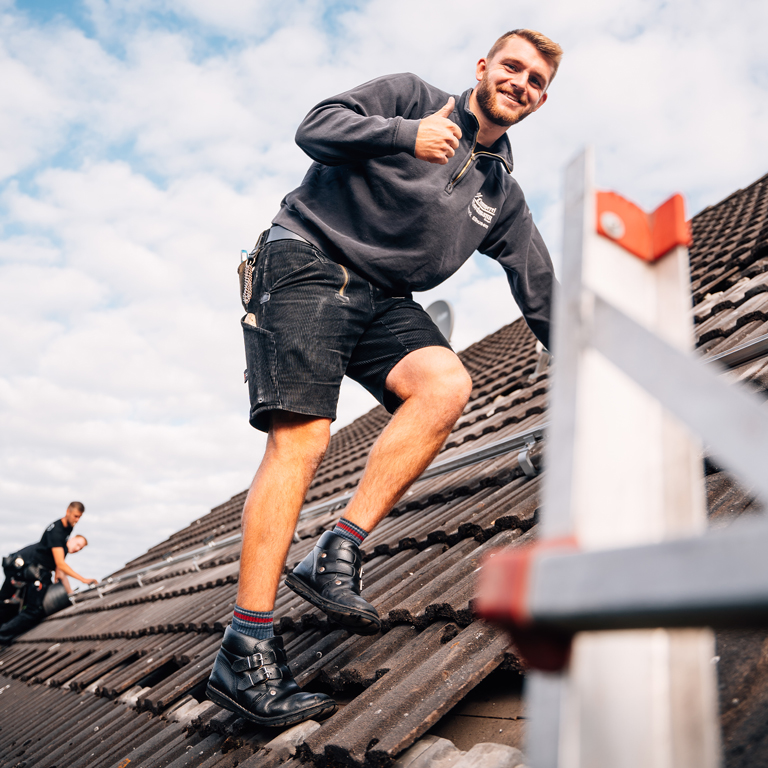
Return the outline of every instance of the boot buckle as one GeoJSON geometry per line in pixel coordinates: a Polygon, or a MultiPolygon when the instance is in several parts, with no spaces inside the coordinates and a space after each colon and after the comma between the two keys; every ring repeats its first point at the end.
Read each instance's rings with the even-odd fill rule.
{"type": "Polygon", "coordinates": [[[232,668],[235,673],[242,673],[251,670],[258,670],[264,668],[265,664],[275,663],[276,659],[272,653],[266,653],[270,658],[266,660],[264,654],[257,652],[248,656],[238,659],[232,664],[232,668]]]}
{"type": "Polygon", "coordinates": [[[252,672],[246,672],[238,679],[237,686],[238,690],[245,690],[261,684],[270,679],[273,680],[283,678],[279,668],[268,666],[263,666],[252,672]]]}

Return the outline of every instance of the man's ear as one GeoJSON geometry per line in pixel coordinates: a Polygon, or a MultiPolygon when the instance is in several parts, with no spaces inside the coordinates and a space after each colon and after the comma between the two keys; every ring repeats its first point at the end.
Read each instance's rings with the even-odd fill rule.
{"type": "Polygon", "coordinates": [[[547,100],[548,96],[547,92],[543,93],[543,94],[535,108],[531,111],[536,112],[547,100]]]}
{"type": "Polygon", "coordinates": [[[482,80],[487,68],[487,61],[485,58],[481,58],[477,63],[476,68],[476,78],[479,83],[482,80]]]}

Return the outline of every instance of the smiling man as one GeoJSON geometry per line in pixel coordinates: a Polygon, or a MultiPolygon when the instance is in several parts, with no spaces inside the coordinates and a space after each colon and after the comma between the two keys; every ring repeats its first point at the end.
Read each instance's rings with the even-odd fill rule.
{"type": "Polygon", "coordinates": [[[519,35],[504,36],[496,43],[486,59],[481,59],[478,63],[476,75],[479,83],[470,96],[470,107],[475,115],[482,115],[481,129],[488,127],[482,124],[486,121],[502,131],[492,130],[490,135],[479,135],[477,140],[494,141],[507,129],[541,107],[547,99],[546,88],[551,80],[547,75],[546,61],[537,61],[537,57],[530,49],[532,42],[519,35]]]}
{"type": "Polygon", "coordinates": [[[538,32],[520,29],[503,35],[476,67],[477,86],[455,97],[408,73],[383,77],[317,104],[298,128],[297,143],[314,161],[300,186],[284,198],[280,210],[242,268],[245,342],[252,426],[269,433],[266,451],[243,508],[243,538],[237,603],[208,683],[208,695],[213,701],[262,725],[283,725],[332,714],[336,704],[325,694],[301,692],[291,676],[282,643],[272,629],[275,596],[301,506],[326,449],[344,374],[368,389],[394,415],[371,450],[363,475],[343,517],[285,579],[288,586],[352,633],[375,634],[382,626],[376,609],[361,596],[362,558],[359,546],[437,454],[468,401],[473,383],[458,357],[411,293],[432,288],[452,275],[476,250],[498,261],[507,273],[512,294],[533,333],[548,347],[554,277],[551,260],[512,172],[512,154],[505,130],[542,107],[562,54],[560,47],[538,32]]]}

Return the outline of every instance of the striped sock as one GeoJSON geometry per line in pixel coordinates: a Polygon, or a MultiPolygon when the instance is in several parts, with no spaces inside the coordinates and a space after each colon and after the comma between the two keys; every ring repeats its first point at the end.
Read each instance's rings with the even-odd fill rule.
{"type": "Polygon", "coordinates": [[[345,518],[341,518],[334,528],[332,532],[337,535],[360,546],[368,535],[368,532],[356,525],[345,518]]]}
{"type": "Polygon", "coordinates": [[[248,636],[263,640],[274,636],[273,627],[273,611],[263,612],[248,611],[235,604],[232,622],[232,629],[248,636]]]}

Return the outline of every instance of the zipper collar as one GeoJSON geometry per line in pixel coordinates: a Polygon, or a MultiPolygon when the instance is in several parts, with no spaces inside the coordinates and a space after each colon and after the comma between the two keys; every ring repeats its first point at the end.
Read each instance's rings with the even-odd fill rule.
{"type": "Polygon", "coordinates": [[[469,97],[471,90],[462,93],[461,100],[462,106],[459,112],[461,122],[471,125],[471,131],[461,136],[471,137],[471,147],[469,153],[462,162],[459,170],[451,178],[446,187],[446,191],[449,195],[453,190],[466,176],[471,167],[477,158],[484,157],[501,163],[510,175],[512,171],[512,160],[511,151],[506,134],[502,135],[491,148],[485,148],[477,144],[477,134],[479,130],[479,124],[476,118],[469,108],[469,97]]]}
{"type": "Polygon", "coordinates": [[[461,128],[471,137],[472,150],[475,155],[491,156],[501,161],[505,166],[510,175],[513,171],[514,165],[510,142],[506,133],[501,136],[491,147],[478,149],[477,136],[479,129],[479,122],[470,108],[470,96],[473,90],[470,88],[463,93],[457,101],[462,106],[457,110],[461,124],[461,128]]]}

